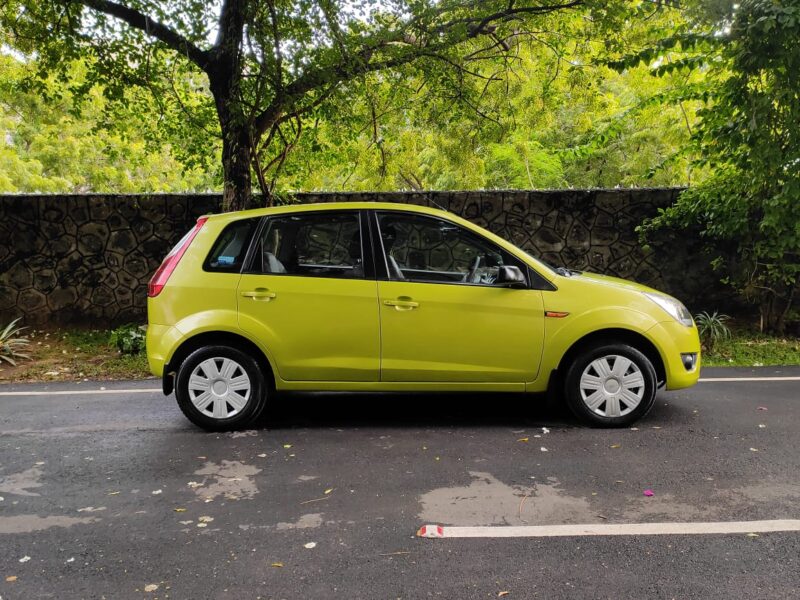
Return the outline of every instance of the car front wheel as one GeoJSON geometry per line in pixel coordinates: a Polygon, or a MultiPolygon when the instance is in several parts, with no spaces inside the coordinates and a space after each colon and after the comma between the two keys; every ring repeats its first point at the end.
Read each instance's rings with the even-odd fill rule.
{"type": "Polygon", "coordinates": [[[179,407],[188,419],[200,427],[210,431],[223,431],[243,428],[255,421],[261,414],[266,404],[267,387],[263,373],[257,361],[237,348],[226,346],[207,346],[194,351],[182,363],[177,374],[175,392],[179,407]]]}
{"type": "Polygon", "coordinates": [[[629,425],[644,416],[652,407],[655,401],[657,382],[655,369],[649,359],[637,349],[626,344],[617,343],[594,346],[581,353],[570,365],[565,378],[565,393],[567,404],[576,417],[588,424],[597,427],[621,427],[629,425]]]}

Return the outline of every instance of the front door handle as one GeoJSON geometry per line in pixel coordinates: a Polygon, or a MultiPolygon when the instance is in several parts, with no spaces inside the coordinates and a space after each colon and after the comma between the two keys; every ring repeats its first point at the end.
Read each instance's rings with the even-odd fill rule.
{"type": "Polygon", "coordinates": [[[276,297],[276,293],[272,292],[265,288],[256,288],[255,290],[242,292],[241,295],[244,297],[259,301],[270,301],[276,297]]]}
{"type": "Polygon", "coordinates": [[[414,301],[407,297],[400,297],[394,300],[384,300],[383,303],[384,305],[392,307],[399,311],[406,311],[415,309],[419,307],[419,303],[414,301]]]}

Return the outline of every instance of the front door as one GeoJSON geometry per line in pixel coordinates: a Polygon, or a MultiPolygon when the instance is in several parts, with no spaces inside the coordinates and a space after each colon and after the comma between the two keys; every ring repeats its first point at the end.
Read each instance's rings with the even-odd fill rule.
{"type": "Polygon", "coordinates": [[[237,293],[240,327],[262,341],[275,360],[279,376],[288,381],[378,381],[380,341],[376,283],[375,278],[366,279],[360,213],[356,211],[328,211],[300,212],[268,218],[256,243],[255,254],[249,271],[241,277],[237,293]]]}
{"type": "Polygon", "coordinates": [[[412,213],[386,211],[377,213],[378,228],[389,279],[378,283],[381,324],[381,380],[386,382],[521,383],[536,380],[542,352],[544,313],[541,291],[532,289],[513,289],[494,285],[500,265],[515,265],[528,272],[524,264],[486,239],[454,223],[438,218],[412,213]]]}

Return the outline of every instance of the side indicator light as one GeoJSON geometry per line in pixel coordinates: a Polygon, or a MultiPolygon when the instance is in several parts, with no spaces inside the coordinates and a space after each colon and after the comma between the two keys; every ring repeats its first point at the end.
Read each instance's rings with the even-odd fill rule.
{"type": "Polygon", "coordinates": [[[566,317],[570,314],[569,312],[551,311],[545,311],[545,317],[552,318],[562,318],[566,317]]]}

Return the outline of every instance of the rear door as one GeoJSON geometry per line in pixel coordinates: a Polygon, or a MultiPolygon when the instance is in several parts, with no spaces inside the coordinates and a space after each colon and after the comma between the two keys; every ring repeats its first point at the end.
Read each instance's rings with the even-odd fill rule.
{"type": "Polygon", "coordinates": [[[257,236],[249,267],[241,279],[238,288],[239,323],[242,329],[261,340],[275,360],[280,378],[290,381],[378,381],[380,340],[376,282],[374,276],[364,216],[359,210],[325,210],[316,212],[295,212],[267,218],[257,236]]]}
{"type": "Polygon", "coordinates": [[[537,289],[514,289],[496,286],[494,282],[501,265],[518,266],[525,274],[528,267],[484,238],[450,221],[422,214],[397,211],[376,212],[380,254],[378,260],[384,259],[388,278],[379,282],[382,345],[381,380],[389,382],[507,383],[522,384],[536,379],[541,358],[544,332],[543,294],[537,289]]]}

